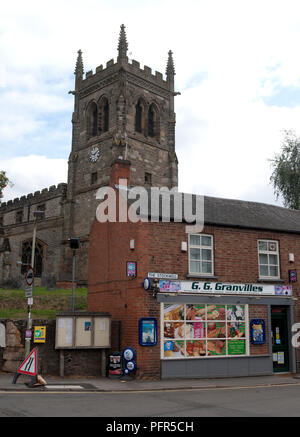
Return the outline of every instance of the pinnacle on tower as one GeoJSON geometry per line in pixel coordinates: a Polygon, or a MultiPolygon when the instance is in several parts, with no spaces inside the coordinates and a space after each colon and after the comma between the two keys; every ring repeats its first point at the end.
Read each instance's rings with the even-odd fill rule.
{"type": "Polygon", "coordinates": [[[169,50],[168,55],[168,60],[166,70],[167,79],[174,77],[175,73],[174,63],[173,58],[173,54],[171,50],[169,50]]]}
{"type": "Polygon", "coordinates": [[[80,50],[78,50],[78,55],[76,63],[75,71],[74,74],[78,77],[82,77],[84,73],[84,70],[82,56],[82,51],[80,50]]]}
{"type": "Polygon", "coordinates": [[[124,24],[123,24],[119,27],[121,27],[119,38],[118,49],[118,62],[120,62],[124,61],[128,62],[127,52],[128,48],[128,44],[127,42],[125,28],[124,24]]]}

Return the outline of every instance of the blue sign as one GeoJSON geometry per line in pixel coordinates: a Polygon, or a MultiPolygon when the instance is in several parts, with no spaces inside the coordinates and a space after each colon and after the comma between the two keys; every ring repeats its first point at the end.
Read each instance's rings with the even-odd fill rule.
{"type": "Polygon", "coordinates": [[[266,339],[265,328],[265,323],[264,319],[252,319],[250,322],[250,339],[252,344],[257,345],[261,344],[265,344],[266,339]]]}
{"type": "Polygon", "coordinates": [[[142,346],[155,346],[157,343],[157,320],[154,318],[141,318],[139,321],[139,344],[142,346]]]}

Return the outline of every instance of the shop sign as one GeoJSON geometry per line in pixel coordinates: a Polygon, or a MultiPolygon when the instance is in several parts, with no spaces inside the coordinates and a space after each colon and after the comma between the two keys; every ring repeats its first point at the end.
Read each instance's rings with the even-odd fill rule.
{"type": "Polygon", "coordinates": [[[206,282],[194,281],[179,281],[159,280],[159,286],[160,292],[170,293],[188,293],[199,294],[197,293],[206,294],[226,294],[267,295],[290,296],[292,295],[292,287],[288,286],[263,284],[241,283],[206,282]]]}

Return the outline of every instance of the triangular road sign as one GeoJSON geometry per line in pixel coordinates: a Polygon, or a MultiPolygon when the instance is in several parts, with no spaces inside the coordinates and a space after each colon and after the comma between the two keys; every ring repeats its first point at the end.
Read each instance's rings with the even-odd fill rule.
{"type": "Polygon", "coordinates": [[[33,376],[37,375],[37,348],[34,348],[19,367],[18,366],[17,373],[33,376]]]}

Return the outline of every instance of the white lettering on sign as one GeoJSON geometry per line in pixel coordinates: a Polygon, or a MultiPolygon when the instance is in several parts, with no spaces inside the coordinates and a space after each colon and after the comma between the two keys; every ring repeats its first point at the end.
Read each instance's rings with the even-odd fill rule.
{"type": "Polygon", "coordinates": [[[161,273],[149,272],[148,275],[149,278],[156,279],[178,279],[178,274],[166,273],[161,273]]]}

